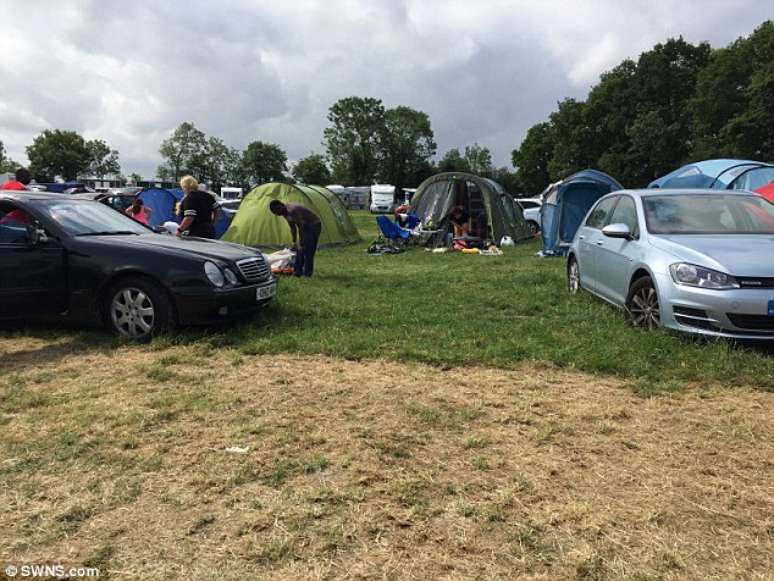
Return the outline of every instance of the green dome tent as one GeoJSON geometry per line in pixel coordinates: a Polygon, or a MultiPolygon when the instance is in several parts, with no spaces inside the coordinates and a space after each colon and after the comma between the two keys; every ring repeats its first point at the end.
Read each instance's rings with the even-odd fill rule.
{"type": "Polygon", "coordinates": [[[498,246],[503,236],[509,236],[516,242],[532,238],[521,211],[516,212],[513,199],[496,181],[471,174],[460,172],[447,172],[434,175],[420,184],[410,203],[410,211],[417,216],[425,227],[429,229],[442,228],[444,235],[448,225],[448,215],[454,205],[463,206],[471,216],[477,216],[484,224],[487,237],[491,237],[498,246]]]}
{"type": "Polygon", "coordinates": [[[244,198],[228,229],[223,236],[223,240],[247,246],[266,247],[280,247],[293,244],[289,228],[285,219],[271,213],[269,205],[272,200],[278,200],[284,203],[295,203],[303,205],[315,212],[321,218],[322,228],[319,242],[320,246],[352,243],[360,240],[360,235],[352,222],[346,209],[337,196],[325,188],[317,186],[308,186],[280,183],[268,183],[254,188],[244,198]]]}

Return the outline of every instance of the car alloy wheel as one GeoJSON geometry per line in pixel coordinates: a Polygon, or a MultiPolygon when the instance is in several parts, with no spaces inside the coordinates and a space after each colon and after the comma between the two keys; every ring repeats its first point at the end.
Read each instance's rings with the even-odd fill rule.
{"type": "Polygon", "coordinates": [[[527,221],[527,225],[531,234],[533,237],[537,236],[537,235],[539,231],[539,227],[537,223],[533,221],[529,220],[531,221],[527,221]]]}
{"type": "Polygon", "coordinates": [[[154,305],[151,299],[143,290],[132,287],[120,289],[113,297],[110,307],[110,315],[115,329],[121,334],[137,340],[153,333],[156,316],[154,305]]]}
{"type": "Polygon", "coordinates": [[[568,279],[568,292],[573,295],[578,294],[581,288],[580,281],[579,269],[577,261],[573,256],[569,260],[567,275],[568,279]]]}
{"type": "Polygon", "coordinates": [[[630,290],[627,305],[628,314],[632,325],[648,330],[652,330],[660,326],[660,307],[656,290],[650,277],[643,277],[635,282],[630,290]]]}

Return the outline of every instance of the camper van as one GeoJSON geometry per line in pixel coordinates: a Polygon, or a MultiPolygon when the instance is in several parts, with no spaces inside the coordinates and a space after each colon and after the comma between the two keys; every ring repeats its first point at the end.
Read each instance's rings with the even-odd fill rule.
{"type": "Polygon", "coordinates": [[[243,194],[243,188],[235,187],[221,187],[221,197],[227,200],[238,200],[242,198],[243,194]]]}
{"type": "Polygon", "coordinates": [[[371,188],[371,194],[370,213],[388,213],[393,211],[396,207],[395,200],[395,186],[391,185],[373,185],[371,188]]]}

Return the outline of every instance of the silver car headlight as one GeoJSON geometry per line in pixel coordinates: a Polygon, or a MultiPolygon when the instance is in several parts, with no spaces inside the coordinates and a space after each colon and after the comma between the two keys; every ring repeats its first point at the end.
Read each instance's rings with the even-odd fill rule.
{"type": "Polygon", "coordinates": [[[675,263],[670,266],[671,275],[674,281],[678,284],[710,289],[720,290],[724,290],[740,288],[738,281],[733,277],[724,273],[687,263],[675,263]]]}
{"type": "Polygon", "coordinates": [[[219,267],[215,263],[207,261],[204,265],[204,270],[206,275],[208,279],[215,287],[219,288],[223,287],[225,283],[225,279],[223,273],[219,267]]]}
{"type": "Polygon", "coordinates": [[[229,285],[234,286],[238,284],[238,278],[232,270],[228,268],[224,268],[223,272],[225,276],[226,281],[229,285]]]}

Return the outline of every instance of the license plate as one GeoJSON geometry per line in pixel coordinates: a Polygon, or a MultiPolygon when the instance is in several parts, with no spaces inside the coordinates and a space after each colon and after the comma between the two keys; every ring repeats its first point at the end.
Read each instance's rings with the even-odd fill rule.
{"type": "Polygon", "coordinates": [[[260,300],[264,300],[272,297],[276,292],[276,284],[270,284],[272,285],[256,288],[256,299],[260,301],[260,300]]]}
{"type": "Polygon", "coordinates": [[[774,300],[770,300],[769,302],[768,300],[768,316],[770,316],[774,317],[774,300]]]}

